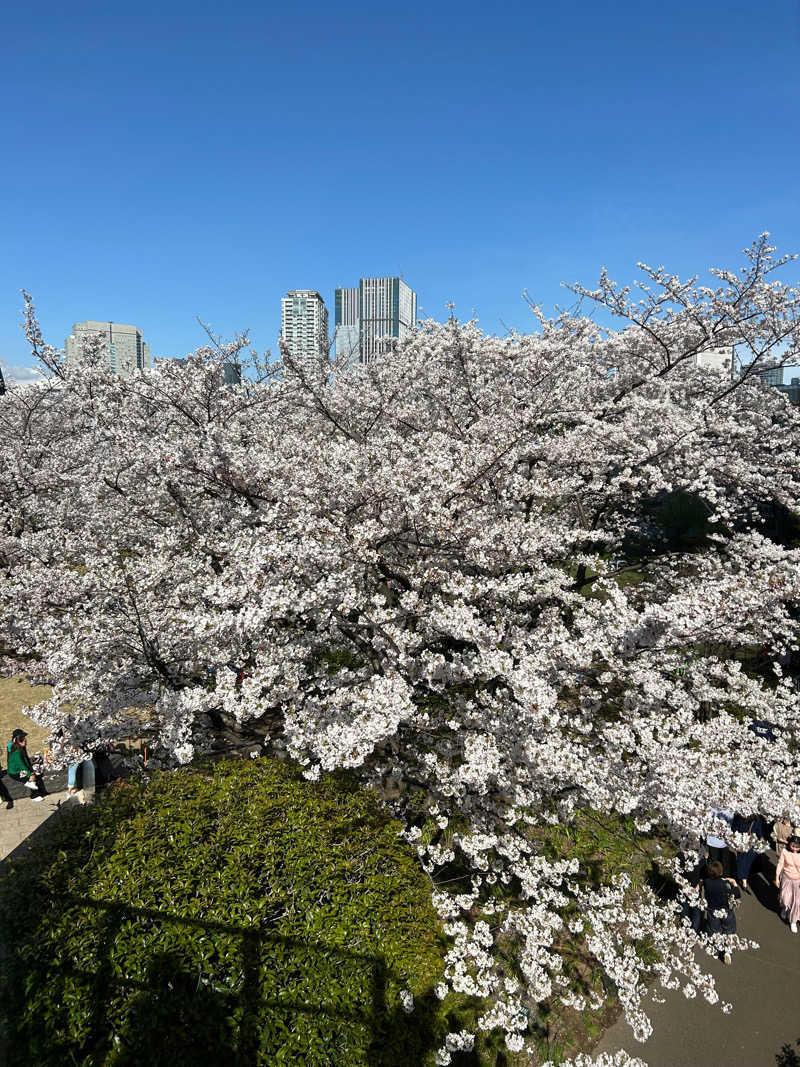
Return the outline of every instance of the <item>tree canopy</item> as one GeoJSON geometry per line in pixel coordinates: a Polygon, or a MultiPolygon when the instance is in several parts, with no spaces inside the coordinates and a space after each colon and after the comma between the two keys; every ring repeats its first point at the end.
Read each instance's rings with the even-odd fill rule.
{"type": "Polygon", "coordinates": [[[521,1048],[527,1023],[522,999],[542,1000],[563,988],[563,932],[579,933],[614,984],[636,1033],[647,1035],[644,978],[685,984],[716,1000],[713,982],[692,956],[696,935],[676,919],[676,906],[625,882],[590,887],[572,861],[546,861],[532,845],[531,826],[568,821],[586,808],[665,827],[690,855],[708,829],[711,806],[775,814],[797,801],[798,700],[796,690],[800,549],[764,522],[769,507],[800,512],[799,411],[758,379],[758,369],[795,362],[800,354],[800,289],[775,279],[793,257],[777,257],[764,234],[749,248],[742,271],[712,271],[712,286],[647,267],[635,293],[602,276],[598,288],[573,291],[621,321],[620,330],[603,329],[586,314],[536,315],[536,332],[489,337],[473,322],[427,323],[372,364],[354,367],[245,356],[246,338],[121,381],[106,372],[96,348],[71,364],[42,341],[30,300],[26,330],[50,377],[0,397],[0,567],[0,607],[8,653],[54,684],[53,699],[32,714],[51,729],[53,760],[69,759],[70,745],[120,735],[130,706],[149,706],[160,745],[180,763],[207,747],[213,716],[265,724],[311,777],[345,767],[377,784],[392,778],[420,791],[438,832],[421,834],[418,808],[404,791],[395,802],[428,872],[454,862],[469,872],[466,888],[433,896],[452,939],[445,980],[454,989],[491,998],[482,1025],[504,1027],[510,1049],[521,1048]],[[750,365],[735,379],[698,367],[698,355],[735,344],[750,365]],[[224,385],[222,364],[247,362],[243,386],[224,385]],[[497,949],[510,940],[518,946],[512,975],[497,949]]]}

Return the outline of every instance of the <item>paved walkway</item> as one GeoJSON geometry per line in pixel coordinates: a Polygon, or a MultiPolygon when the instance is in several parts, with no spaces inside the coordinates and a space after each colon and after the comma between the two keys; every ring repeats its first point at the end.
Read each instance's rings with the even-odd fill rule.
{"type": "Polygon", "coordinates": [[[800,1067],[800,937],[792,934],[777,914],[777,891],[762,874],[755,874],[752,881],[755,896],[745,895],[736,916],[739,933],[760,943],[758,950],[735,954],[731,966],[709,960],[708,967],[715,976],[720,997],[734,1005],[732,1014],[724,1016],[718,1005],[710,1006],[700,997],[688,1001],[681,993],[667,993],[664,1005],[652,1004],[650,1010],[655,1032],[646,1043],[639,1045],[622,1019],[606,1032],[595,1052],[623,1049],[645,1061],[651,1067],[697,1067],[702,1064],[717,1067],[800,1067]]]}
{"type": "Polygon", "coordinates": [[[41,826],[51,818],[59,816],[62,804],[68,807],[78,804],[76,800],[69,798],[66,792],[51,793],[40,802],[33,802],[30,798],[30,792],[26,790],[29,795],[14,800],[14,807],[9,811],[4,803],[0,803],[0,862],[14,852],[38,831],[41,826]]]}
{"type": "MultiPolygon", "coordinates": [[[[12,809],[8,809],[4,801],[0,801],[0,863],[27,843],[49,819],[58,817],[62,811],[78,805],[78,800],[66,793],[66,771],[61,771],[45,776],[45,785],[49,794],[40,802],[33,802],[32,792],[19,783],[10,779],[6,774],[2,780],[14,800],[12,809]]],[[[87,790],[83,797],[90,802],[94,799],[94,790],[87,790]]]]}
{"type": "MultiPolygon", "coordinates": [[[[6,860],[24,851],[27,846],[50,820],[59,818],[80,802],[65,791],[66,774],[62,773],[45,779],[45,784],[50,793],[40,802],[32,801],[32,791],[4,776],[3,781],[13,799],[13,807],[9,809],[4,801],[0,801],[0,878],[5,877],[6,860]]],[[[0,1064],[10,1063],[11,1059],[5,1038],[0,1033],[0,1064]]],[[[0,940],[0,960],[6,950],[0,940]]],[[[94,799],[92,790],[90,796],[84,795],[89,802],[94,799]]]]}
{"type": "Polygon", "coordinates": [[[0,860],[4,859],[13,852],[50,817],[58,813],[60,802],[66,799],[67,793],[51,794],[38,804],[27,797],[15,800],[13,809],[7,810],[4,804],[0,807],[0,860]]]}

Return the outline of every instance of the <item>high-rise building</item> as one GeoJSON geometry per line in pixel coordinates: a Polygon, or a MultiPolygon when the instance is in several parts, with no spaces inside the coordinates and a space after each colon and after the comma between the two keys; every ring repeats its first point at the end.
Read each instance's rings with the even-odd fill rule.
{"type": "Polygon", "coordinates": [[[360,362],[359,343],[359,324],[360,320],[359,305],[359,287],[354,288],[339,288],[335,289],[334,308],[335,321],[334,336],[334,348],[336,361],[340,363],[354,364],[360,362]]]}
{"type": "Polygon", "coordinates": [[[402,340],[412,332],[416,324],[417,308],[417,295],[400,277],[373,277],[360,279],[358,288],[336,288],[335,293],[335,350],[337,359],[366,363],[371,362],[387,349],[393,339],[402,340]]]}
{"type": "Polygon", "coordinates": [[[796,377],[792,377],[789,385],[781,384],[776,387],[779,391],[785,395],[790,402],[796,406],[800,407],[800,378],[796,377]]]}
{"type": "Polygon", "coordinates": [[[753,376],[758,377],[764,385],[775,387],[783,385],[783,367],[779,365],[767,365],[763,368],[753,372],[753,376]]]}
{"type": "Polygon", "coordinates": [[[735,349],[734,345],[727,346],[706,349],[693,356],[695,364],[701,368],[718,372],[731,379],[737,379],[746,374],[751,377],[759,379],[763,384],[774,387],[783,385],[783,369],[781,365],[769,362],[751,371],[752,364],[744,363],[735,349]]]}
{"type": "Polygon", "coordinates": [[[150,350],[150,346],[143,341],[142,333],[136,326],[125,324],[89,320],[73,324],[71,335],[65,339],[65,348],[68,362],[82,352],[84,340],[90,337],[100,337],[104,342],[103,350],[108,369],[113,373],[121,377],[127,377],[139,370],[150,368],[152,364],[150,350]]]}
{"type": "Polygon", "coordinates": [[[320,294],[314,290],[300,289],[289,291],[286,297],[282,298],[281,337],[295,358],[301,360],[317,360],[321,357],[327,357],[329,348],[329,324],[328,311],[320,294]]]}
{"type": "Polygon", "coordinates": [[[235,385],[240,386],[242,383],[242,375],[240,366],[230,361],[225,361],[222,368],[223,374],[223,384],[228,385],[235,385]]]}
{"type": "Polygon", "coordinates": [[[783,385],[783,366],[775,360],[769,360],[755,365],[755,360],[751,358],[750,362],[745,362],[745,358],[752,355],[752,351],[747,344],[743,344],[736,353],[734,361],[734,369],[733,378],[739,378],[746,377],[759,380],[765,385],[772,387],[777,387],[783,385]],[[744,351],[744,358],[741,356],[744,351]]]}

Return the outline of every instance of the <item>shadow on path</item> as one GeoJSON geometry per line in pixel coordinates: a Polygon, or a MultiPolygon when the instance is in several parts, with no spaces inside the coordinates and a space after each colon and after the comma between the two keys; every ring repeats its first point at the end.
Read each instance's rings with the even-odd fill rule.
{"type": "Polygon", "coordinates": [[[768,856],[749,881],[753,894],[743,897],[736,921],[741,936],[758,942],[758,949],[734,953],[731,967],[700,953],[697,961],[713,976],[721,1002],[733,1005],[730,1014],[722,1013],[719,1003],[710,1006],[702,996],[685,996],[681,987],[667,992],[660,1001],[644,1005],[654,1023],[654,1033],[643,1045],[637,1042],[622,1017],[607,1030],[594,1050],[595,1054],[625,1049],[631,1056],[638,1056],[652,1067],[695,1067],[699,1064],[716,1064],[733,1067],[800,1067],[800,1047],[795,1043],[798,1036],[798,990],[800,986],[800,937],[794,937],[777,915],[777,891],[773,884],[775,865],[773,856],[768,856]]]}
{"type": "Polygon", "coordinates": [[[758,869],[754,869],[749,879],[748,884],[759,904],[766,909],[777,914],[780,910],[778,889],[774,884],[774,880],[776,867],[765,854],[761,859],[758,869]]]}

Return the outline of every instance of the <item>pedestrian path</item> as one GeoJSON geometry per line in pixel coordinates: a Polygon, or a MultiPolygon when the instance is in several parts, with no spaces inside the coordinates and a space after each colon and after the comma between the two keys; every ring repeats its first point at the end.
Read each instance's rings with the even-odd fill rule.
{"type": "Polygon", "coordinates": [[[77,802],[64,791],[51,793],[40,802],[34,802],[30,794],[14,800],[14,807],[9,810],[4,804],[0,804],[0,861],[7,858],[36,833],[42,825],[52,818],[59,817],[63,805],[72,806],[77,802]]]}
{"type": "Polygon", "coordinates": [[[759,950],[734,954],[732,966],[708,960],[708,967],[714,974],[721,1000],[734,1004],[729,1016],[699,997],[687,1000],[680,991],[667,993],[665,1004],[652,1004],[648,1010],[654,1025],[654,1033],[644,1045],[637,1042],[622,1018],[607,1031],[594,1052],[623,1050],[644,1060],[651,1067],[697,1067],[702,1064],[718,1067],[800,1067],[800,935],[792,935],[775,910],[777,895],[768,878],[773,869],[767,864],[767,877],[757,873],[751,882],[757,896],[744,895],[737,917],[738,933],[759,943],[759,950]]]}

